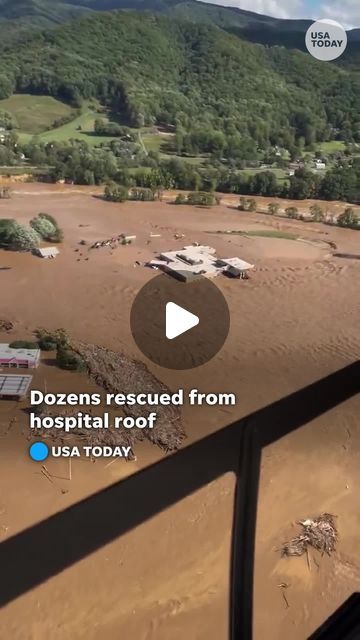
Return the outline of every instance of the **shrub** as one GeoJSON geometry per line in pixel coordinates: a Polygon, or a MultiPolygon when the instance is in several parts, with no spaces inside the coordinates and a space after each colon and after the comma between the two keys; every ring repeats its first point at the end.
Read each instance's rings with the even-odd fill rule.
{"type": "Polygon", "coordinates": [[[52,223],[44,218],[36,217],[30,221],[30,225],[43,239],[47,239],[52,236],[55,232],[55,228],[52,223]]]}
{"type": "Polygon", "coordinates": [[[269,215],[274,215],[278,214],[280,209],[280,205],[278,203],[272,202],[270,203],[269,203],[267,208],[268,210],[269,215]]]}
{"type": "Polygon", "coordinates": [[[105,186],[104,193],[104,197],[107,201],[118,202],[125,202],[128,198],[128,188],[124,186],[114,183],[110,183],[105,186]]]}
{"type": "Polygon", "coordinates": [[[338,225],[342,227],[355,228],[359,227],[360,219],[358,215],[355,211],[353,207],[347,207],[342,214],[339,215],[337,222],[338,225]]]}
{"type": "Polygon", "coordinates": [[[59,227],[57,221],[50,214],[44,213],[40,213],[30,221],[30,226],[45,240],[52,242],[61,242],[63,239],[63,232],[59,227]]]}
{"type": "Polygon", "coordinates": [[[251,198],[252,199],[248,199],[244,197],[240,197],[240,202],[238,208],[239,210],[244,211],[252,211],[250,212],[256,211],[257,206],[256,203],[255,199],[251,198]]]}
{"type": "Polygon", "coordinates": [[[26,251],[30,251],[36,247],[38,247],[41,239],[39,235],[34,229],[21,225],[14,220],[5,219],[0,221],[0,246],[13,250],[26,251]]]}
{"type": "Polygon", "coordinates": [[[56,360],[58,365],[61,369],[77,371],[81,371],[85,370],[85,364],[81,357],[69,348],[59,347],[58,346],[56,360]]]}
{"type": "Polygon", "coordinates": [[[288,218],[295,219],[299,219],[299,213],[297,208],[292,206],[290,207],[288,207],[285,209],[285,213],[288,218]]]}
{"type": "Polygon", "coordinates": [[[21,340],[17,340],[9,344],[9,347],[15,349],[36,349],[38,348],[38,344],[36,342],[21,340]]]}
{"type": "Polygon", "coordinates": [[[57,343],[50,338],[52,337],[45,337],[41,339],[40,339],[38,343],[39,346],[41,350],[46,351],[55,351],[57,348],[57,343]]]}
{"type": "Polygon", "coordinates": [[[213,206],[216,202],[216,198],[214,194],[209,192],[199,191],[190,192],[187,197],[187,204],[192,205],[209,206],[213,206]]]}
{"type": "Polygon", "coordinates": [[[0,199],[10,199],[11,197],[11,189],[8,187],[1,187],[0,190],[0,199]]]}
{"type": "Polygon", "coordinates": [[[246,207],[247,200],[246,198],[242,196],[240,199],[238,207],[239,210],[243,211],[247,210],[246,207]]]}
{"type": "Polygon", "coordinates": [[[58,329],[52,332],[50,332],[45,329],[37,329],[34,333],[38,340],[39,346],[45,350],[50,350],[50,344],[54,350],[59,347],[60,348],[67,348],[69,343],[69,339],[67,334],[64,329],[58,329]],[[48,349],[46,349],[40,345],[48,345],[48,349]]]}
{"type": "Polygon", "coordinates": [[[13,237],[13,247],[20,250],[29,251],[39,246],[41,238],[37,232],[33,229],[23,226],[19,225],[13,237]]]}
{"type": "Polygon", "coordinates": [[[174,203],[174,204],[181,205],[186,204],[187,202],[186,196],[184,194],[180,193],[176,196],[174,203]]]}
{"type": "Polygon", "coordinates": [[[11,238],[16,227],[16,222],[12,219],[7,219],[3,218],[5,219],[0,219],[0,246],[4,247],[8,247],[10,244],[11,238]]]}
{"type": "Polygon", "coordinates": [[[312,221],[315,222],[323,222],[325,218],[325,215],[323,210],[320,205],[316,204],[313,204],[310,208],[310,212],[312,221]]]}
{"type": "Polygon", "coordinates": [[[138,187],[132,187],[130,190],[130,199],[132,200],[143,201],[154,201],[155,199],[155,193],[150,188],[138,187]]]}

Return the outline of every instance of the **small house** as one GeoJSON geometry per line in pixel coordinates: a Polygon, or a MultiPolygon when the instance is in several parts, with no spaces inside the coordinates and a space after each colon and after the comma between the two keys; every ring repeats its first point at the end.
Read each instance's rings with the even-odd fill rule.
{"type": "Polygon", "coordinates": [[[37,248],[34,250],[34,254],[42,258],[48,259],[52,259],[56,257],[59,253],[59,250],[55,247],[47,247],[45,248],[37,248]]]}

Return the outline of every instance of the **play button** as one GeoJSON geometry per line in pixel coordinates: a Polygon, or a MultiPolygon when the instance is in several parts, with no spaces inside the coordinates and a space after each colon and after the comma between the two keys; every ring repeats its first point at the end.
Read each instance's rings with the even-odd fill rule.
{"type": "Polygon", "coordinates": [[[183,334],[199,324],[199,318],[185,309],[172,302],[166,303],[166,337],[171,340],[183,334]]]}
{"type": "Polygon", "coordinates": [[[156,364],[171,369],[190,369],[205,364],[220,351],[228,335],[230,320],[228,307],[224,297],[219,288],[207,278],[199,277],[188,283],[181,282],[166,274],[162,274],[154,277],[140,289],[133,303],[130,315],[130,323],[133,337],[137,346],[144,356],[156,364]]]}

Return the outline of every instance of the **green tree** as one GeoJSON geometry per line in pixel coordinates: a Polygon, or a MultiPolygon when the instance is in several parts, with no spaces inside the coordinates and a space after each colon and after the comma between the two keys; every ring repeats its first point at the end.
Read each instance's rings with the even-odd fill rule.
{"type": "Polygon", "coordinates": [[[54,235],[56,230],[52,223],[44,218],[37,217],[30,220],[30,225],[42,238],[47,240],[54,235]]]}
{"type": "Polygon", "coordinates": [[[45,213],[40,213],[30,221],[30,225],[43,239],[48,241],[57,243],[62,242],[63,238],[63,233],[58,224],[55,218],[49,214],[45,213]]]}
{"type": "Polygon", "coordinates": [[[143,201],[151,201],[155,200],[155,190],[149,189],[151,188],[139,187],[132,187],[130,190],[130,194],[129,198],[132,200],[143,201]]]}
{"type": "Polygon", "coordinates": [[[178,193],[174,201],[174,204],[181,205],[183,205],[187,203],[187,200],[185,195],[181,193],[178,193]]]}
{"type": "Polygon", "coordinates": [[[325,215],[323,210],[321,206],[320,205],[315,203],[315,204],[311,205],[310,210],[311,218],[313,222],[323,222],[325,219],[325,215]]]}
{"type": "Polygon", "coordinates": [[[2,219],[0,222],[0,246],[13,250],[28,251],[38,247],[41,239],[38,233],[33,229],[20,224],[14,220],[10,219],[2,219]]]}
{"type": "Polygon", "coordinates": [[[299,212],[297,208],[297,207],[292,206],[285,208],[285,213],[288,218],[293,219],[298,219],[299,217],[299,212]]]}
{"type": "Polygon", "coordinates": [[[247,199],[243,196],[241,196],[239,202],[238,209],[242,211],[247,211],[247,199]]]}
{"type": "Polygon", "coordinates": [[[124,202],[128,199],[129,195],[127,187],[120,185],[115,184],[117,183],[111,183],[106,185],[104,191],[104,198],[109,201],[116,202],[124,202]]]}
{"type": "Polygon", "coordinates": [[[57,351],[56,361],[58,365],[61,369],[81,371],[85,370],[85,364],[81,357],[76,353],[69,348],[63,347],[58,346],[57,351]]]}
{"type": "Polygon", "coordinates": [[[39,345],[35,342],[23,340],[16,340],[18,341],[14,341],[9,344],[9,347],[15,349],[37,349],[39,345]]]}
{"type": "Polygon", "coordinates": [[[3,99],[7,98],[12,95],[13,92],[15,87],[14,86],[14,82],[7,76],[1,73],[0,78],[0,99],[3,99]]]}
{"type": "Polygon", "coordinates": [[[360,220],[359,216],[356,212],[353,207],[346,207],[343,213],[338,216],[337,222],[339,226],[344,227],[351,228],[359,226],[360,220]]]}
{"type": "Polygon", "coordinates": [[[210,207],[216,204],[216,198],[214,194],[209,192],[195,191],[197,192],[190,192],[187,197],[187,204],[191,205],[204,206],[210,207]]]}
{"type": "Polygon", "coordinates": [[[270,215],[276,215],[278,214],[280,209],[280,205],[278,203],[272,202],[270,203],[269,203],[267,208],[270,215]]]}
{"type": "Polygon", "coordinates": [[[13,235],[11,244],[13,249],[24,251],[30,251],[39,246],[41,239],[39,235],[34,229],[18,224],[15,230],[13,235]]]}

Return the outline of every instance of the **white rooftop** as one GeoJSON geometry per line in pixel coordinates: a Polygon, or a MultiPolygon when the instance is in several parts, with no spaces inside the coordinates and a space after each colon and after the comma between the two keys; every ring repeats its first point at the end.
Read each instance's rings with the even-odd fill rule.
{"type": "Polygon", "coordinates": [[[40,355],[40,349],[37,348],[35,349],[11,348],[8,343],[0,343],[0,359],[5,359],[14,358],[23,359],[36,360],[40,355]]]}
{"type": "Polygon", "coordinates": [[[199,245],[189,245],[178,250],[161,253],[159,258],[150,261],[148,265],[162,268],[169,273],[173,272],[190,276],[203,275],[209,277],[213,277],[226,270],[230,266],[240,270],[238,271],[245,271],[254,268],[253,265],[237,257],[229,258],[217,258],[215,249],[209,246],[199,245]]]}
{"type": "Polygon", "coordinates": [[[17,396],[22,396],[26,394],[31,383],[32,379],[32,375],[23,375],[3,374],[5,375],[0,374],[0,395],[17,396]]]}
{"type": "Polygon", "coordinates": [[[223,263],[225,265],[234,267],[240,270],[240,271],[244,271],[249,270],[254,268],[254,265],[251,264],[237,257],[232,257],[234,258],[219,259],[219,262],[223,263]]]}
{"type": "Polygon", "coordinates": [[[59,251],[57,247],[47,247],[43,248],[40,248],[37,250],[39,254],[43,257],[48,257],[55,256],[59,254],[59,251]]]}

